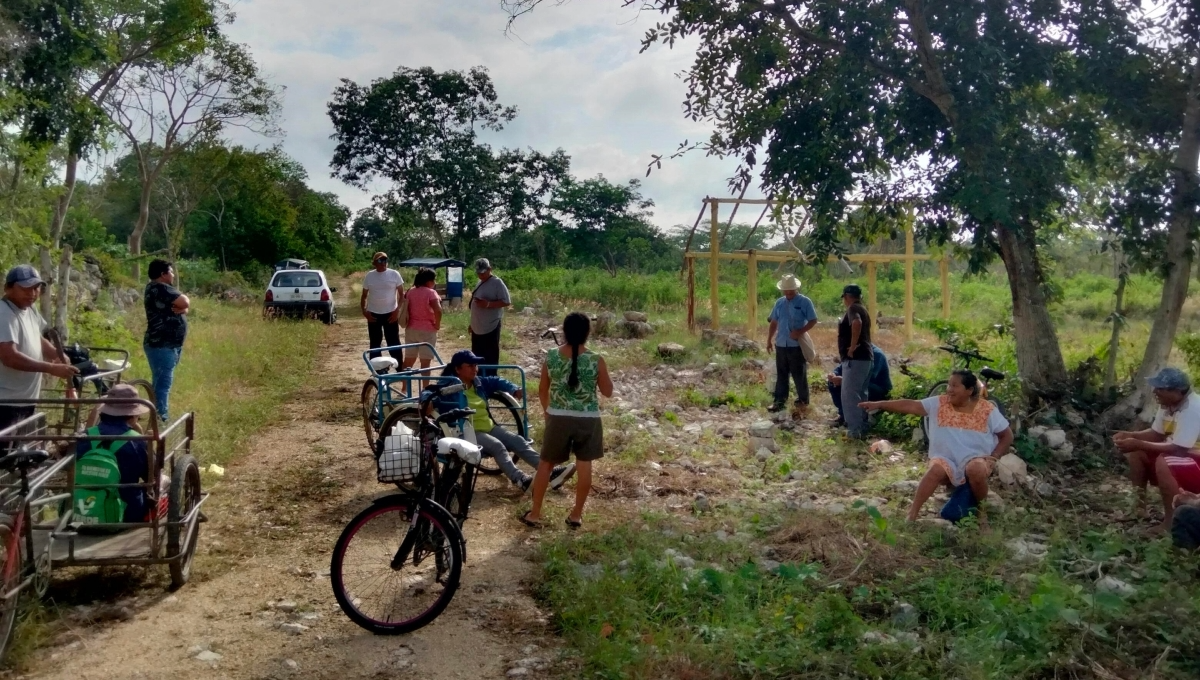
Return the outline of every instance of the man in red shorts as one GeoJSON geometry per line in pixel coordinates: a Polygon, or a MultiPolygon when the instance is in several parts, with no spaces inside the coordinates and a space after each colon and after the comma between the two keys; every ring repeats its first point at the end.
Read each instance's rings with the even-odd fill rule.
{"type": "Polygon", "coordinates": [[[1138,511],[1144,514],[1147,483],[1158,486],[1162,496],[1165,518],[1159,530],[1164,531],[1170,528],[1174,512],[1174,499],[1181,488],[1200,493],[1200,453],[1192,451],[1200,438],[1200,399],[1191,393],[1190,379],[1182,370],[1169,367],[1161,370],[1148,381],[1160,406],[1150,429],[1132,432],[1120,431],[1113,435],[1113,441],[1125,455],[1130,467],[1131,482],[1138,494],[1138,511]]]}

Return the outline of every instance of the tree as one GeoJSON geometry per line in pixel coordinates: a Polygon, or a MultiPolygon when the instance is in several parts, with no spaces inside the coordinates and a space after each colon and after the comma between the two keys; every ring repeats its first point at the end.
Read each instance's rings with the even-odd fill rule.
{"type": "MultiPolygon", "coordinates": [[[[695,60],[685,77],[688,87],[685,110],[690,118],[711,122],[716,130],[704,146],[712,153],[739,158],[743,162],[733,183],[740,186],[760,172],[763,191],[785,200],[802,201],[815,213],[811,245],[818,256],[837,249],[848,204],[856,198],[890,219],[915,208],[922,236],[936,243],[958,240],[968,243],[976,272],[998,255],[1007,270],[1012,300],[1018,364],[1029,397],[1059,397],[1066,384],[1066,371],[1043,287],[1047,280],[1037,253],[1039,242],[1054,230],[1057,213],[1071,201],[1071,163],[1089,163],[1097,132],[1089,110],[1072,98],[1082,86],[1070,49],[1088,3],[1019,0],[1004,3],[848,0],[646,0],[642,5],[666,17],[644,37],[643,48],[693,39],[700,41],[695,60]]],[[[508,0],[513,15],[537,5],[541,0],[508,0]]]]}
{"type": "Polygon", "coordinates": [[[244,47],[218,38],[211,42],[202,53],[187,56],[170,65],[150,64],[141,67],[131,82],[118,86],[107,105],[110,117],[129,143],[137,161],[141,188],[138,219],[127,241],[131,254],[140,255],[143,236],[149,221],[153,188],[169,162],[180,153],[198,142],[212,142],[226,126],[243,126],[268,134],[274,131],[274,119],[279,105],[276,90],[259,77],[255,63],[244,47]]]}
{"type": "Polygon", "coordinates": [[[344,78],[327,107],[338,141],[331,164],[334,176],[352,185],[364,188],[376,177],[391,181],[394,203],[417,206],[434,229],[444,257],[449,255],[441,225],[448,222],[454,225],[459,254],[464,257],[466,241],[481,235],[499,180],[498,162],[488,146],[477,141],[479,130],[499,131],[516,116],[516,108],[502,106],[485,68],[439,73],[428,67],[417,69],[401,67],[389,78],[376,80],[364,87],[344,78]]]}
{"type": "Polygon", "coordinates": [[[1100,55],[1088,64],[1092,72],[1087,82],[1104,84],[1104,109],[1112,122],[1115,142],[1109,165],[1120,169],[1121,177],[1111,183],[1109,225],[1134,264],[1159,271],[1165,281],[1142,360],[1134,378],[1135,389],[1110,415],[1120,417],[1136,414],[1149,421],[1156,405],[1146,380],[1166,364],[1175,340],[1195,258],[1194,243],[1200,235],[1200,180],[1197,175],[1200,143],[1200,16],[1192,3],[1175,1],[1151,7],[1148,12],[1125,12],[1102,4],[1095,8],[1097,23],[1105,29],[1087,34],[1089,53],[1100,55]]]}
{"type": "Polygon", "coordinates": [[[565,237],[573,260],[579,264],[600,265],[615,277],[620,269],[638,270],[672,249],[666,239],[654,229],[649,220],[654,202],[642,196],[640,180],[633,179],[626,184],[614,184],[599,174],[596,178],[584,180],[568,179],[559,187],[550,203],[557,231],[565,237]]]}
{"type": "Polygon", "coordinates": [[[75,188],[78,163],[85,151],[104,137],[105,117],[102,109],[110,95],[135,64],[171,61],[202,48],[206,40],[216,35],[218,26],[232,19],[222,3],[212,0],[16,0],[5,4],[7,17],[19,39],[2,73],[15,102],[9,107],[0,107],[0,120],[20,122],[23,140],[34,147],[66,141],[65,179],[55,205],[48,232],[56,248],[75,188]]]}

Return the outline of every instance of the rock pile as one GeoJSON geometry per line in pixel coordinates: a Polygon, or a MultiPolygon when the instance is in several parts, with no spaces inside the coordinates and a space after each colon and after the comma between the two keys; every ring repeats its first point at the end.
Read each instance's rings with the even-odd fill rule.
{"type": "Polygon", "coordinates": [[[705,328],[702,332],[702,340],[706,343],[719,345],[727,352],[733,354],[756,354],[761,353],[762,349],[758,342],[736,333],[725,331],[718,331],[705,328]]]}

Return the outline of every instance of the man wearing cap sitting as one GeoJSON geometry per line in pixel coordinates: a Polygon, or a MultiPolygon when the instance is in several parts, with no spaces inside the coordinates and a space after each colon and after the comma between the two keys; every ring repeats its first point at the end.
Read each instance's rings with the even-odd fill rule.
{"type": "Polygon", "coordinates": [[[504,282],[492,273],[492,266],[487,258],[478,258],[473,266],[480,282],[472,292],[470,303],[470,330],[473,353],[483,358],[486,364],[500,364],[500,337],[504,309],[512,304],[509,292],[504,282]]]}
{"type": "MultiPolygon", "coordinates": [[[[81,523],[128,522],[147,522],[148,507],[146,488],[138,486],[123,486],[116,489],[106,488],[77,488],[75,494],[75,511],[81,523]]],[[[140,440],[106,440],[80,439],[77,445],[76,478],[81,479],[81,469],[99,468],[103,475],[103,464],[115,459],[120,485],[134,485],[145,482],[150,476],[148,454],[145,442],[140,440]]],[[[99,423],[85,432],[91,437],[141,437],[141,428],[138,419],[150,411],[147,406],[136,402],[141,398],[133,386],[122,383],[113,386],[105,396],[99,410],[99,423]]]]}
{"type": "MultiPolygon", "coordinates": [[[[19,265],[11,269],[6,275],[3,298],[0,302],[0,431],[35,414],[33,405],[7,404],[5,400],[26,400],[40,398],[42,374],[48,374],[68,381],[78,372],[43,335],[47,325],[34,307],[40,295],[43,283],[36,269],[29,265],[19,265]]],[[[73,391],[69,387],[67,397],[73,398],[73,391]]]]}
{"type": "Polygon", "coordinates": [[[1147,380],[1160,407],[1150,428],[1138,431],[1119,431],[1113,434],[1113,442],[1125,455],[1130,467],[1130,478],[1137,494],[1137,510],[1140,515],[1145,513],[1147,483],[1158,486],[1161,493],[1164,510],[1164,520],[1157,531],[1170,530],[1174,514],[1176,498],[1181,492],[1200,493],[1200,453],[1194,450],[1200,437],[1200,400],[1191,391],[1190,379],[1184,372],[1176,368],[1166,367],[1147,380]]]}
{"type": "Polygon", "coordinates": [[[767,351],[776,353],[776,379],[773,405],[768,410],[773,413],[785,409],[789,390],[788,381],[789,375],[795,384],[797,398],[795,403],[798,414],[806,413],[810,400],[807,372],[807,362],[802,346],[803,336],[817,324],[817,317],[813,303],[808,297],[799,294],[800,282],[795,276],[789,274],[782,277],[776,286],[784,295],[777,300],[770,314],[767,343],[767,351]]]}
{"type": "MultiPolygon", "coordinates": [[[[383,342],[386,338],[386,346],[393,347],[401,345],[399,326],[400,305],[403,299],[403,279],[399,272],[388,267],[388,255],[383,252],[376,252],[372,258],[373,269],[365,274],[360,302],[361,312],[368,322],[370,349],[376,349],[383,346],[383,342]]],[[[402,351],[388,352],[399,362],[403,362],[402,351]]],[[[371,352],[371,358],[380,356],[381,352],[371,352]]]]}
{"type": "MultiPolygon", "coordinates": [[[[479,376],[477,367],[486,360],[470,351],[462,350],[454,354],[442,375],[456,378],[467,387],[461,392],[443,397],[435,405],[440,414],[465,407],[474,410],[471,422],[478,444],[486,454],[494,458],[498,466],[513,484],[525,492],[531,488],[533,477],[515,466],[511,454],[515,454],[536,470],[540,462],[540,457],[531,444],[517,433],[506,430],[491,419],[487,406],[488,396],[501,391],[520,399],[524,393],[516,384],[495,376],[479,376]]],[[[557,490],[575,473],[576,465],[556,466],[551,473],[550,488],[557,490]]]]}

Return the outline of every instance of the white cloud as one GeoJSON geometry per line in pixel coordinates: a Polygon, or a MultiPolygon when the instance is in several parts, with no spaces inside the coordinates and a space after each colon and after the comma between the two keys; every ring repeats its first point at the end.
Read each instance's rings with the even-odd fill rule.
{"type": "MultiPolygon", "coordinates": [[[[519,107],[520,115],[508,129],[487,138],[497,146],[530,147],[546,151],[560,147],[573,157],[574,172],[585,177],[601,173],[615,182],[643,176],[652,154],[670,153],[683,140],[707,137],[706,128],[684,118],[680,108],[686,88],[676,75],[691,62],[693,48],[682,44],[672,50],[656,47],[639,55],[641,36],[661,17],[624,7],[619,0],[577,0],[559,7],[549,3],[517,22],[515,36],[504,35],[506,17],[497,0],[246,0],[235,7],[239,18],[229,30],[234,39],[249,45],[265,73],[286,89],[282,126],[288,132],[282,147],[308,169],[313,187],[337,193],[354,209],[370,204],[370,195],[330,177],[328,164],[334,147],[325,105],[341,77],[362,83],[391,74],[398,66],[465,69],[482,64],[489,69],[503,103],[519,107]]],[[[662,227],[693,221],[703,195],[723,195],[736,163],[695,154],[666,163],[644,180],[645,194],[657,203],[655,221],[662,227]]]]}

